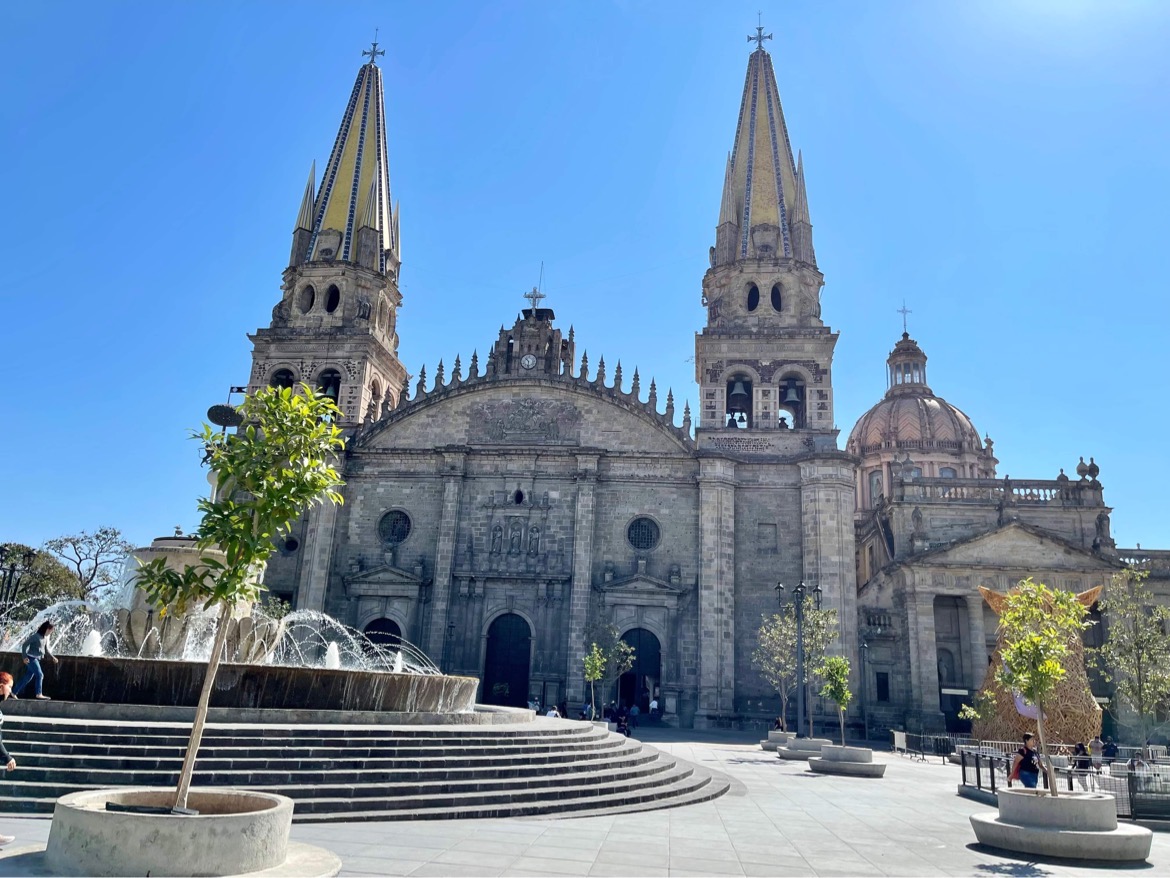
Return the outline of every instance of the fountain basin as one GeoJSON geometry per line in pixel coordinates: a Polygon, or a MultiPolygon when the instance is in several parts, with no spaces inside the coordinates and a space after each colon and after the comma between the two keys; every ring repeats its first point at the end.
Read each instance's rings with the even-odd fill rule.
{"type": "MultiPolygon", "coordinates": [[[[478,684],[476,678],[440,675],[402,674],[370,671],[221,663],[219,667],[210,700],[211,708],[358,711],[447,714],[473,711],[478,684]]],[[[55,699],[81,702],[196,707],[207,668],[206,663],[176,660],[60,655],[60,664],[45,663],[45,693],[55,699]]],[[[23,664],[19,653],[0,653],[0,667],[18,677],[23,664]]]]}

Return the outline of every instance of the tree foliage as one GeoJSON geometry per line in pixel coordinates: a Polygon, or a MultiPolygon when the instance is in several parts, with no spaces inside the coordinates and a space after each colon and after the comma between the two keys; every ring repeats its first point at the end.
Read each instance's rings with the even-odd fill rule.
{"type": "Polygon", "coordinates": [[[996,679],[1005,690],[1018,692],[1037,708],[1037,730],[1051,794],[1058,795],[1044,731],[1044,707],[1067,672],[1065,664],[1072,653],[1069,643],[1092,623],[1083,620],[1087,609],[1073,592],[1050,588],[1027,577],[1007,594],[999,618],[999,629],[1002,634],[1001,667],[996,670],[996,679]]]}
{"type": "Polygon", "coordinates": [[[820,695],[834,702],[838,710],[842,747],[845,743],[845,713],[853,698],[853,694],[849,688],[850,664],[847,658],[840,656],[830,656],[825,658],[817,669],[816,674],[823,684],[820,695]]]}
{"type": "MultiPolygon", "coordinates": [[[[783,724],[787,722],[787,705],[799,684],[797,662],[797,631],[795,607],[791,602],[779,613],[762,617],[762,624],[757,633],[757,644],[752,656],[752,664],[780,696],[781,704],[780,716],[783,724]]],[[[812,595],[805,595],[803,610],[803,635],[805,658],[805,684],[811,679],[813,669],[821,663],[828,647],[836,637],[837,614],[835,609],[816,610],[812,595]]]]}
{"type": "Polygon", "coordinates": [[[1090,650],[1090,660],[1106,680],[1114,684],[1114,697],[1108,709],[1117,719],[1120,706],[1134,714],[1143,743],[1147,741],[1158,723],[1157,714],[1170,708],[1170,608],[1155,603],[1145,572],[1126,569],[1115,574],[1107,586],[1104,599],[1099,602],[1099,608],[1107,621],[1106,640],[1100,648],[1090,650]]]}
{"type": "Polygon", "coordinates": [[[48,540],[43,546],[69,569],[76,579],[78,596],[82,598],[90,598],[100,589],[117,583],[123,564],[135,547],[125,539],[118,528],[103,526],[92,532],[85,531],[48,540]]]}
{"type": "Polygon", "coordinates": [[[594,641],[583,659],[584,669],[584,680],[590,684],[590,700],[593,718],[597,716],[595,686],[596,682],[603,678],[605,671],[605,656],[599,645],[594,641]]]}
{"type": "Polygon", "coordinates": [[[68,599],[79,599],[83,597],[70,570],[60,563],[53,555],[43,551],[37,551],[26,545],[12,542],[0,544],[0,558],[3,562],[0,572],[0,583],[12,576],[12,605],[6,609],[8,617],[14,621],[26,621],[34,617],[38,612],[56,601],[68,599]],[[32,564],[27,563],[27,558],[32,558],[32,564]]]}
{"type": "Polygon", "coordinates": [[[175,799],[175,809],[184,809],[212,687],[228,629],[225,623],[238,601],[255,601],[263,589],[260,578],[276,539],[288,533],[291,523],[309,506],[322,502],[342,503],[336,488],[343,484],[332,460],[345,446],[336,422],[341,413],[330,399],[303,384],[297,393],[292,389],[266,388],[247,398],[238,408],[244,424],[236,433],[218,432],[208,425],[191,435],[205,444],[205,460],[215,476],[217,488],[212,498],[198,501],[202,519],[194,536],[203,554],[197,563],[180,570],[169,569],[161,557],[138,568],[137,581],[157,606],[183,613],[199,604],[221,606],[216,634],[175,799]]]}

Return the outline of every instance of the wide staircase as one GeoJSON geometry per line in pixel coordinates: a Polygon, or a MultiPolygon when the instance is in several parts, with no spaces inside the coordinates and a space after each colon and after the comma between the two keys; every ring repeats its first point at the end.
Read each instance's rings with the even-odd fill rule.
{"type": "MultiPolygon", "coordinates": [[[[294,821],[306,822],[556,815],[576,816],[667,808],[709,800],[728,791],[727,779],[591,723],[539,718],[532,721],[503,725],[383,726],[207,724],[195,768],[193,785],[263,790],[295,799],[294,821]]],[[[180,770],[190,725],[10,716],[4,723],[4,742],[19,764],[0,781],[0,813],[52,812],[56,797],[78,790],[122,786],[174,786],[180,770]]]]}

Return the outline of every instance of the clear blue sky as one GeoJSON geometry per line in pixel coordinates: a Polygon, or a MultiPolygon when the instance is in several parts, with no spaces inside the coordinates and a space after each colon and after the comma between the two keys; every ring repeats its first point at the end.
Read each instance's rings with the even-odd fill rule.
{"type": "Polygon", "coordinates": [[[833,373],[842,446],[855,419],[884,394],[884,358],[902,330],[897,308],[908,301],[911,332],[930,356],[930,384],[995,439],[1001,477],[1050,478],[1095,455],[1120,545],[1170,548],[1166,463],[1170,419],[1163,397],[1170,364],[1166,206],[1170,201],[1170,2],[1077,0],[688,2],[300,3],[8,3],[0,23],[0,154],[6,174],[0,224],[0,352],[10,396],[0,442],[0,540],[31,542],[106,523],[138,543],[196,523],[195,498],[207,490],[197,448],[184,435],[250,373],[250,332],[270,321],[309,164],[325,161],[356,72],[376,26],[384,49],[393,195],[402,202],[403,297],[400,353],[410,373],[486,348],[520,308],[544,261],[547,301],[591,358],[656,381],[694,405],[693,336],[705,317],[699,301],[757,8],[762,8],[793,145],[803,150],[817,254],[826,278],[822,316],[841,334],[833,373]]]}

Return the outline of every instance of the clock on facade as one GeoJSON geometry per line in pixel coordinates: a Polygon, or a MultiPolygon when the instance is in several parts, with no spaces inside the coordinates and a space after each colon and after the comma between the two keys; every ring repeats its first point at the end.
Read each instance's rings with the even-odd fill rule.
{"type": "Polygon", "coordinates": [[[525,369],[531,370],[537,365],[537,358],[531,353],[523,356],[520,362],[521,366],[525,369]]]}

